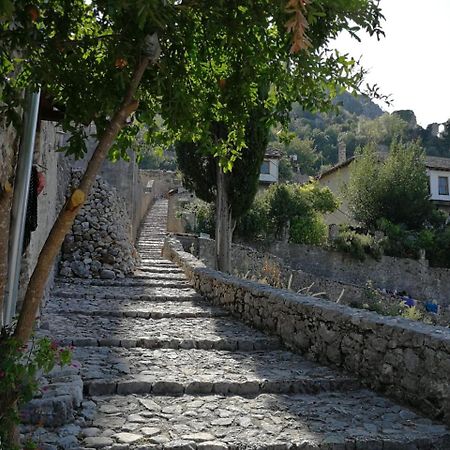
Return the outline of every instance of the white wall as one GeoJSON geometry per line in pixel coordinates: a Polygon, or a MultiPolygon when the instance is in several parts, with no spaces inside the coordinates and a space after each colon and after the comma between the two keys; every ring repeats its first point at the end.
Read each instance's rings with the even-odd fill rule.
{"type": "Polygon", "coordinates": [[[270,183],[274,183],[278,182],[279,176],[279,159],[264,158],[264,162],[269,162],[269,173],[267,174],[260,173],[259,180],[262,182],[270,183]]]}
{"type": "Polygon", "coordinates": [[[430,169],[427,169],[427,173],[430,178],[430,186],[431,200],[447,201],[450,202],[450,195],[439,195],[439,186],[438,181],[439,177],[445,177],[449,178],[449,189],[450,187],[450,171],[446,171],[430,169]]]}

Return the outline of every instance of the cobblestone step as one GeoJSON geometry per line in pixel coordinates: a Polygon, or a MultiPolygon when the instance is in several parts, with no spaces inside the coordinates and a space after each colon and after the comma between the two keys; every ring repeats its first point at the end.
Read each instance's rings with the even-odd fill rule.
{"type": "Polygon", "coordinates": [[[109,299],[101,298],[63,298],[52,298],[45,310],[46,313],[51,314],[64,315],[71,314],[101,316],[152,318],[152,319],[171,318],[190,318],[213,317],[222,317],[229,316],[229,312],[211,305],[203,300],[191,301],[174,301],[170,300],[160,301],[117,299],[113,302],[109,299]]]}
{"type": "Polygon", "coordinates": [[[92,279],[73,280],[66,282],[58,280],[58,287],[65,287],[74,284],[78,287],[84,286],[119,287],[125,289],[132,287],[141,288],[150,287],[173,288],[189,288],[190,286],[185,277],[173,280],[161,278],[157,278],[141,279],[142,278],[135,279],[131,278],[117,279],[112,280],[92,279]]]}
{"type": "Polygon", "coordinates": [[[152,250],[156,250],[161,251],[162,245],[164,241],[164,238],[160,239],[162,240],[150,242],[143,244],[136,244],[136,247],[139,249],[143,251],[152,250]]]}
{"type": "Polygon", "coordinates": [[[41,328],[40,334],[50,336],[66,345],[85,346],[100,346],[189,349],[194,348],[200,349],[235,350],[249,351],[258,350],[271,350],[279,348],[279,340],[256,331],[232,319],[221,318],[163,319],[156,320],[152,319],[107,317],[74,314],[66,315],[52,314],[51,320],[46,324],[47,328],[41,328]]]}
{"type": "Polygon", "coordinates": [[[88,428],[80,432],[86,436],[81,445],[85,447],[105,448],[115,445],[127,445],[129,449],[142,448],[163,448],[169,450],[220,450],[231,449],[286,450],[292,448],[298,449],[359,450],[448,450],[450,443],[448,432],[445,427],[431,422],[366,390],[344,393],[323,393],[315,395],[278,395],[264,394],[252,399],[240,397],[208,396],[200,397],[186,395],[182,397],[132,396],[93,397],[93,402],[98,413],[88,428]]]}
{"type": "Polygon", "coordinates": [[[178,266],[171,262],[161,257],[162,258],[141,258],[141,266],[156,267],[171,267],[178,268],[178,266]]]}
{"type": "Polygon", "coordinates": [[[162,258],[160,250],[155,251],[151,251],[147,250],[143,251],[142,250],[139,252],[142,258],[147,259],[155,259],[162,258]]]}
{"type": "Polygon", "coordinates": [[[141,274],[151,274],[149,273],[155,274],[159,274],[172,273],[181,274],[185,273],[181,269],[176,267],[154,266],[143,266],[145,267],[140,266],[135,272],[135,276],[141,274]]]}
{"type": "Polygon", "coordinates": [[[161,301],[171,300],[178,301],[200,300],[203,298],[190,287],[181,289],[171,288],[144,288],[130,287],[123,289],[119,286],[112,287],[88,286],[83,286],[71,285],[60,287],[54,290],[53,295],[55,297],[79,299],[82,298],[100,298],[113,300],[115,299],[138,300],[161,301]]]}
{"type": "Polygon", "coordinates": [[[307,361],[297,355],[284,351],[254,352],[234,352],[207,350],[181,350],[163,349],[159,350],[92,347],[78,347],[74,353],[74,359],[83,361],[82,372],[86,392],[92,395],[156,393],[156,395],[211,394],[255,396],[264,393],[316,393],[326,391],[357,389],[358,384],[355,378],[340,373],[307,361]]]}
{"type": "Polygon", "coordinates": [[[132,280],[162,280],[183,281],[187,281],[186,277],[182,271],[174,272],[154,272],[138,271],[134,273],[132,280]]]}

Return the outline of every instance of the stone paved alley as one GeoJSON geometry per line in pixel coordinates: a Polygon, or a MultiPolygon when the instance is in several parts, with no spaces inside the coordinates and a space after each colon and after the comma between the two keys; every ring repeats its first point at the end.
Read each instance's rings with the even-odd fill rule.
{"type": "Polygon", "coordinates": [[[162,448],[176,450],[268,449],[281,450],[290,448],[352,450],[450,449],[449,432],[444,426],[417,415],[410,410],[359,386],[353,377],[307,361],[299,355],[284,350],[277,339],[250,328],[228,315],[226,311],[211,306],[190,287],[180,269],[160,256],[166,228],[167,200],[160,200],[155,204],[144,223],[138,243],[142,263],[134,278],[119,280],[79,280],[59,279],[43,316],[43,333],[64,343],[75,345],[74,359],[80,363],[85,396],[74,423],[56,430],[24,428],[37,436],[42,448],[81,448],[142,449],[162,448]]]}

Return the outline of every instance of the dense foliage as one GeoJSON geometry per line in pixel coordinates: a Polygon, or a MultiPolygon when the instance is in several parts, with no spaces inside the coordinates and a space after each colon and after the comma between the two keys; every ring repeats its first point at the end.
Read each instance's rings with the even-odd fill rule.
{"type": "Polygon", "coordinates": [[[320,244],[325,243],[327,236],[327,228],[322,218],[323,214],[334,211],[337,207],[337,202],[330,190],[326,188],[321,188],[315,181],[304,185],[290,184],[280,184],[272,185],[258,196],[248,213],[242,217],[237,227],[237,234],[247,239],[274,239],[278,240],[287,238],[293,243],[320,244]]]}
{"type": "Polygon", "coordinates": [[[339,234],[330,245],[333,248],[341,252],[346,253],[362,262],[366,257],[370,256],[378,260],[384,252],[383,244],[385,244],[385,239],[377,239],[373,234],[367,233],[363,233],[353,230],[348,226],[342,225],[339,230],[339,234]]]}
{"type": "Polygon", "coordinates": [[[428,178],[425,167],[423,149],[416,143],[404,144],[396,140],[390,147],[390,151],[385,158],[380,155],[373,146],[367,146],[352,165],[351,175],[346,192],[346,198],[349,203],[349,207],[354,219],[368,229],[376,229],[381,219],[385,219],[395,224],[402,224],[409,229],[420,229],[432,219],[434,207],[429,200],[428,178]]]}
{"type": "Polygon", "coordinates": [[[170,152],[157,151],[150,148],[145,149],[147,150],[141,152],[138,163],[140,169],[144,169],[176,171],[178,167],[176,162],[175,155],[170,152]]]}
{"type": "Polygon", "coordinates": [[[371,146],[367,146],[352,165],[350,180],[345,193],[353,217],[363,228],[355,231],[347,227],[341,228],[340,234],[333,244],[337,249],[351,254],[360,260],[369,255],[376,258],[383,254],[390,256],[418,259],[424,253],[432,266],[450,267],[450,230],[446,224],[446,215],[435,208],[429,198],[428,178],[425,167],[423,149],[416,143],[405,144],[395,141],[391,146],[390,153],[382,156],[371,146]]]}
{"type": "MultiPolygon", "coordinates": [[[[246,147],[242,149],[241,154],[234,164],[232,170],[226,174],[227,182],[227,192],[233,219],[238,218],[248,210],[256,194],[261,163],[262,163],[267,144],[268,131],[264,121],[267,113],[261,101],[260,107],[253,111],[245,129],[245,137],[246,147]]],[[[179,142],[176,147],[178,166],[183,176],[183,185],[192,191],[203,201],[211,203],[216,200],[217,190],[217,162],[215,157],[207,152],[202,143],[186,142],[179,142]]],[[[216,124],[216,134],[220,133],[221,128],[226,135],[224,128],[216,124]]]]}
{"type": "Polygon", "coordinates": [[[286,155],[297,153],[292,151],[288,138],[292,139],[296,148],[300,140],[308,150],[299,154],[299,163],[292,164],[292,160],[286,157],[282,163],[293,169],[298,165],[301,172],[310,175],[315,174],[321,169],[336,164],[338,160],[338,141],[342,140],[346,145],[347,157],[353,157],[358,148],[373,143],[387,150],[395,139],[401,138],[405,142],[420,141],[427,155],[436,156],[450,157],[450,121],[439,128],[438,124],[431,124],[425,129],[417,124],[414,112],[409,110],[400,110],[390,114],[386,113],[366,96],[354,96],[347,93],[338,96],[334,102],[336,109],[328,113],[312,113],[307,111],[298,104],[294,104],[290,117],[287,136],[276,127],[272,136],[270,145],[276,145],[279,150],[286,155]]]}
{"type": "MultiPolygon", "coordinates": [[[[251,208],[239,219],[236,229],[236,233],[240,239],[250,240],[263,239],[279,240],[288,238],[290,242],[321,245],[327,241],[328,230],[323,220],[323,214],[334,211],[337,207],[337,201],[329,189],[320,187],[315,181],[304,185],[292,184],[274,184],[265,190],[258,193],[252,204],[251,208]]],[[[214,236],[214,208],[206,202],[197,202],[192,205],[187,206],[185,212],[194,213],[196,217],[195,226],[192,231],[199,233],[203,232],[214,236]]]]}

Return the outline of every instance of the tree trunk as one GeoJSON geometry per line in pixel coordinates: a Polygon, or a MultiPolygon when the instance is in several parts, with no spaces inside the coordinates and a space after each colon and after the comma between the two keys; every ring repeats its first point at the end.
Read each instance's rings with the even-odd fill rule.
{"type": "Polygon", "coordinates": [[[230,273],[231,271],[231,250],[232,236],[235,224],[232,218],[232,211],[229,203],[227,190],[228,180],[226,175],[217,163],[217,185],[216,208],[216,230],[215,234],[216,250],[216,263],[217,269],[223,272],[230,273]]]}
{"type": "Polygon", "coordinates": [[[26,343],[32,334],[35,319],[43,294],[48,277],[65,236],[70,230],[76,216],[83,204],[94,182],[100,168],[118,134],[124,126],[127,118],[138,108],[138,101],[133,99],[145,70],[149,63],[149,57],[143,57],[135,69],[130,85],[121,105],[114,115],[99,141],[78,187],[64,205],[40,253],[36,267],[29,282],[14,335],[21,343],[26,343]]]}

